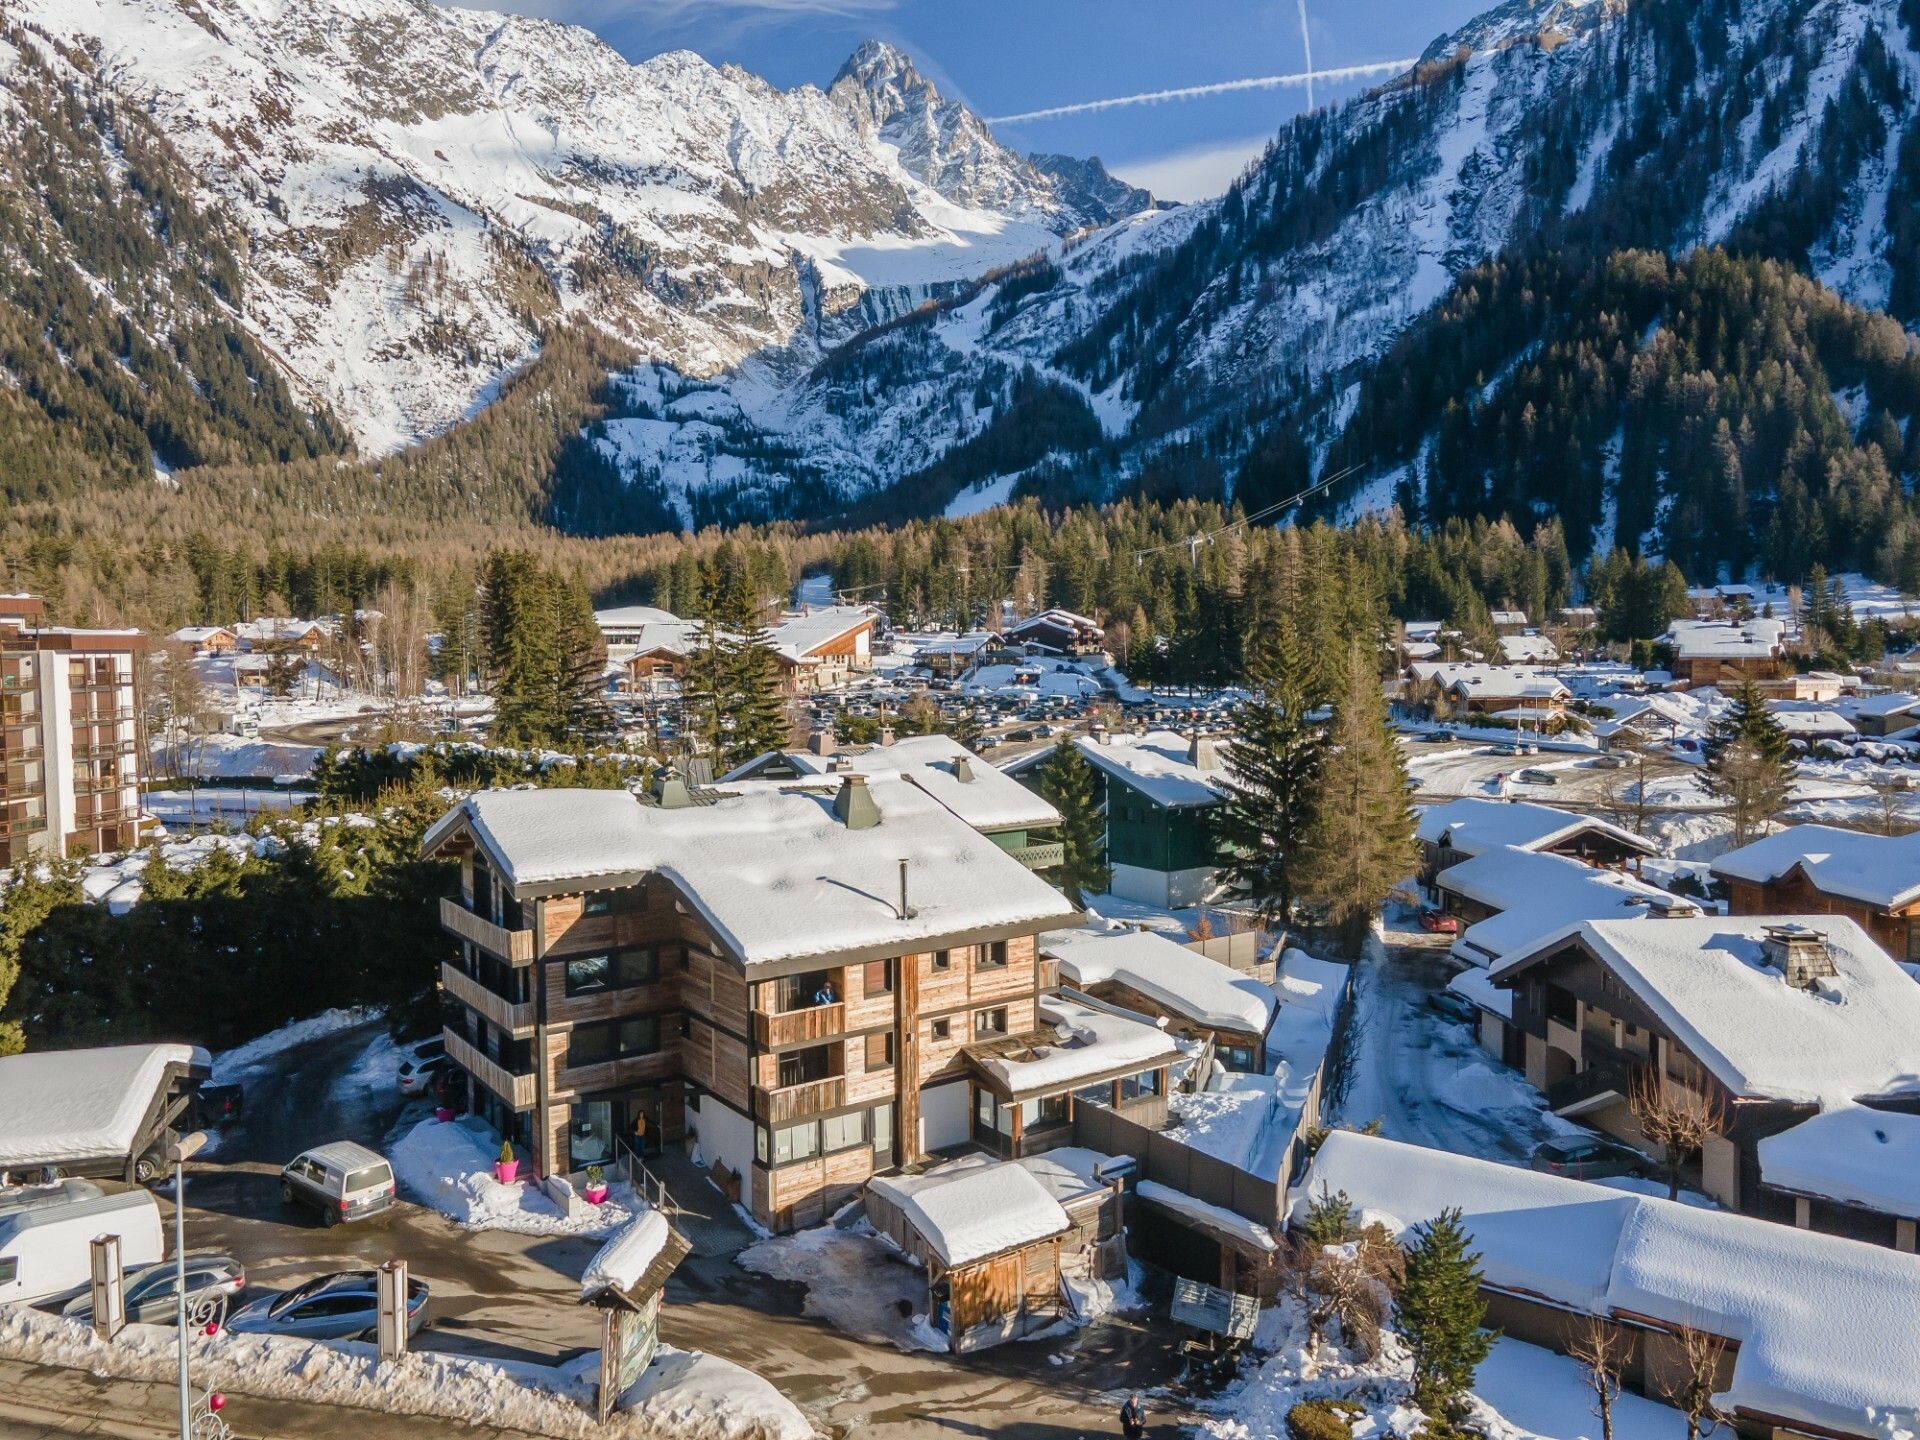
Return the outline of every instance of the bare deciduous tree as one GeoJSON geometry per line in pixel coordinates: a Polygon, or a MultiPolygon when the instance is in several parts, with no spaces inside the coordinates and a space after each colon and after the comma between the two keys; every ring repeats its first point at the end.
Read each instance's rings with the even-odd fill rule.
{"type": "Polygon", "coordinates": [[[1680,1374],[1668,1378],[1662,1385],[1662,1395],[1687,1418],[1687,1440],[1706,1440],[1727,1418],[1714,1402],[1728,1341],[1719,1335],[1690,1327],[1683,1327],[1677,1332],[1682,1354],[1682,1368],[1680,1374]]]}
{"type": "Polygon", "coordinates": [[[1586,1318],[1569,1342],[1567,1353],[1580,1365],[1588,1386],[1594,1394],[1589,1410],[1601,1421],[1602,1440],[1614,1440],[1613,1406],[1621,1391],[1621,1375],[1628,1356],[1629,1346],[1625,1333],[1600,1316],[1586,1318]]]}
{"type": "Polygon", "coordinates": [[[195,650],[185,644],[169,644],[154,656],[145,692],[150,698],[155,721],[164,742],[163,761],[169,775],[177,779],[193,770],[194,751],[215,723],[210,696],[194,664],[195,650]]]}
{"type": "Polygon", "coordinates": [[[1725,1110],[1716,1096],[1684,1086],[1666,1084],[1656,1068],[1648,1067],[1637,1073],[1629,1086],[1629,1106],[1645,1137],[1663,1150],[1663,1166],[1669,1186],[1669,1198],[1678,1199],[1681,1168],[1688,1158],[1725,1129],[1725,1110]]]}

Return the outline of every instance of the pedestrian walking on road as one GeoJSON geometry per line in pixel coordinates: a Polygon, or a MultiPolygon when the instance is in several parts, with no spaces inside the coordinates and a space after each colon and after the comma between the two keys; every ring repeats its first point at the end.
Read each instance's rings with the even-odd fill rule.
{"type": "Polygon", "coordinates": [[[1120,1422],[1125,1440],[1142,1440],[1146,1428],[1144,1408],[1139,1393],[1133,1393],[1123,1405],[1120,1412],[1120,1422]]]}

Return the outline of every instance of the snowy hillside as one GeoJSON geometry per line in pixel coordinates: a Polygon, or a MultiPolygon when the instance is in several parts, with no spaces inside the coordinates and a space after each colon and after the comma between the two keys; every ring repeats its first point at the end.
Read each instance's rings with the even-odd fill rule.
{"type": "Polygon", "coordinates": [[[676,52],[633,66],[584,29],[409,0],[14,0],[23,22],[87,53],[112,89],[150,113],[250,242],[245,321],[307,396],[329,403],[367,450],[387,450],[444,427],[486,400],[502,374],[529,357],[545,324],[581,317],[687,375],[711,375],[755,354],[809,353],[963,280],[1037,251],[1084,222],[1046,175],[995,143],[977,119],[943,101],[895,50],[866,46],[828,95],[811,86],[783,92],[742,71],[676,52]]]}

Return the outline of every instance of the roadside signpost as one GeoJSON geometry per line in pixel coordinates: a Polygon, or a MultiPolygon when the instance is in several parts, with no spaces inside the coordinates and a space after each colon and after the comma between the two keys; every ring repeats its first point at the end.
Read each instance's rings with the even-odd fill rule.
{"type": "Polygon", "coordinates": [[[408,1341],[408,1267],[405,1259],[392,1259],[381,1264],[377,1271],[377,1336],[379,1357],[382,1362],[397,1360],[406,1353],[408,1341]]]}
{"type": "Polygon", "coordinates": [[[124,1326],[124,1278],[121,1257],[121,1237],[116,1234],[104,1234],[93,1239],[90,1248],[91,1272],[90,1285],[94,1332],[103,1340],[112,1340],[124,1326]]]}

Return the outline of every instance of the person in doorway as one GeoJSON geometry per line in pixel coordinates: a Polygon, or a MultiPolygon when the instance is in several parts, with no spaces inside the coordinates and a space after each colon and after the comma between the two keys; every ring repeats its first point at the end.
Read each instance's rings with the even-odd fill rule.
{"type": "Polygon", "coordinates": [[[647,1152],[648,1119],[644,1110],[635,1112],[632,1128],[633,1147],[636,1154],[644,1159],[647,1152]]]}
{"type": "Polygon", "coordinates": [[[1141,1440],[1145,1434],[1146,1424],[1144,1408],[1140,1395],[1134,1392],[1121,1407],[1120,1418],[1123,1433],[1127,1440],[1141,1440]]]}

